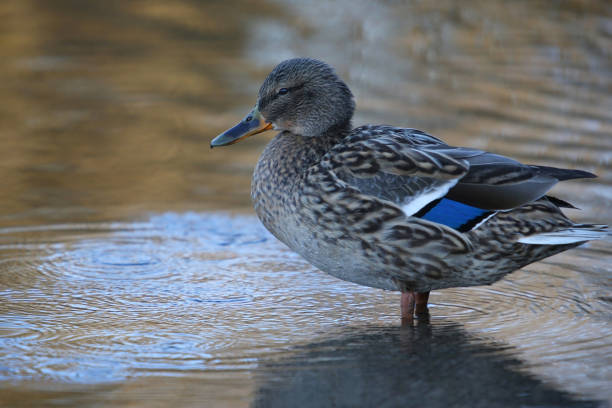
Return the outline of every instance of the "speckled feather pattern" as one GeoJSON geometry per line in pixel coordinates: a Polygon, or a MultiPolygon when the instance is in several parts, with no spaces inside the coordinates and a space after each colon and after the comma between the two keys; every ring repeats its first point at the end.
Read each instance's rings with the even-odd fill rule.
{"type": "Polygon", "coordinates": [[[510,158],[473,148],[451,146],[422,131],[382,125],[368,125],[353,129],[351,123],[355,107],[352,92],[330,66],[321,61],[307,58],[295,58],[279,63],[266,78],[260,88],[255,108],[237,125],[213,139],[210,146],[224,146],[274,127],[279,133],[265,148],[254,171],[251,194],[256,213],[266,228],[280,240],[319,269],[341,279],[368,286],[390,290],[425,292],[441,288],[490,284],[511,272],[530,263],[606,235],[606,226],[573,224],[559,209],[572,206],[562,200],[546,196],[549,189],[561,180],[596,177],[587,171],[523,164],[510,158]]]}
{"type": "Polygon", "coordinates": [[[560,211],[558,207],[544,198],[516,209],[500,212],[472,231],[462,233],[443,225],[406,215],[393,199],[379,190],[379,183],[371,183],[378,177],[389,175],[433,183],[464,177],[468,170],[468,163],[435,149],[444,143],[422,132],[385,126],[366,126],[351,130],[347,123],[316,137],[305,137],[285,131],[276,136],[265,149],[254,172],[252,187],[252,197],[256,212],[263,223],[276,237],[320,269],[342,279],[365,285],[391,290],[414,290],[420,292],[449,287],[489,284],[523,266],[577,245],[529,245],[516,242],[519,236],[559,230],[573,225],[560,211]]]}

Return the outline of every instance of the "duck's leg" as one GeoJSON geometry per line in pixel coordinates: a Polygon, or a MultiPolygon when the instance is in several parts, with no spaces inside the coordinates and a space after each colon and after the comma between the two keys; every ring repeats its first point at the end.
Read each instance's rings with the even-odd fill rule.
{"type": "Polygon", "coordinates": [[[415,292],[411,291],[401,292],[401,317],[404,318],[412,317],[414,313],[415,305],[415,292]]]}
{"type": "Polygon", "coordinates": [[[401,293],[401,316],[402,324],[413,324],[414,314],[421,315],[425,315],[429,312],[427,306],[430,292],[422,292],[422,293],[411,291],[406,291],[401,293]]]}
{"type": "Polygon", "coordinates": [[[415,292],[411,291],[406,291],[401,293],[401,319],[402,325],[407,325],[405,324],[411,325],[413,322],[414,313],[415,305],[415,292]]]}

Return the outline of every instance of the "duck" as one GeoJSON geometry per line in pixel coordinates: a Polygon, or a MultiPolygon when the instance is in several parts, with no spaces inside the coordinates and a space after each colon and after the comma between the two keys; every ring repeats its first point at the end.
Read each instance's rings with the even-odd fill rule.
{"type": "Polygon", "coordinates": [[[238,123],[210,141],[211,148],[230,145],[272,129],[279,132],[265,147],[254,169],[251,188],[251,197],[257,217],[275,237],[318,269],[340,279],[375,288],[401,292],[400,307],[402,323],[411,323],[413,318],[428,314],[429,293],[433,290],[491,284],[526,265],[607,235],[607,225],[574,223],[563,214],[562,208],[576,208],[567,202],[546,193],[557,183],[565,180],[596,177],[588,171],[525,164],[505,156],[470,147],[455,147],[421,130],[383,125],[352,126],[355,104],[352,92],[331,66],[320,60],[309,58],[293,58],[279,63],[262,82],[254,108],[238,123]]]}

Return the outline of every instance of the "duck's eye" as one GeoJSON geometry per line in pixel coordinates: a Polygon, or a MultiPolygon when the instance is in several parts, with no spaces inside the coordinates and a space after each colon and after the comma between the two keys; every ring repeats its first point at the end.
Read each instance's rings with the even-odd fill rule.
{"type": "Polygon", "coordinates": [[[282,88],[278,90],[278,95],[284,95],[288,93],[290,91],[286,88],[282,88]]]}

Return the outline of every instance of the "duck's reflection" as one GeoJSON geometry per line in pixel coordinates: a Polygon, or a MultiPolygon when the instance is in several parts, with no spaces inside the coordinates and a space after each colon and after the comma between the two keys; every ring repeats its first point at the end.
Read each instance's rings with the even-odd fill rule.
{"type": "Polygon", "coordinates": [[[433,326],[426,323],[416,327],[400,328],[371,328],[347,329],[337,335],[328,337],[299,348],[291,357],[262,363],[256,377],[258,389],[253,406],[258,407],[394,407],[398,406],[435,407],[598,407],[603,403],[579,400],[562,391],[557,390],[521,370],[521,362],[515,358],[507,347],[479,341],[457,326],[433,326]]]}

